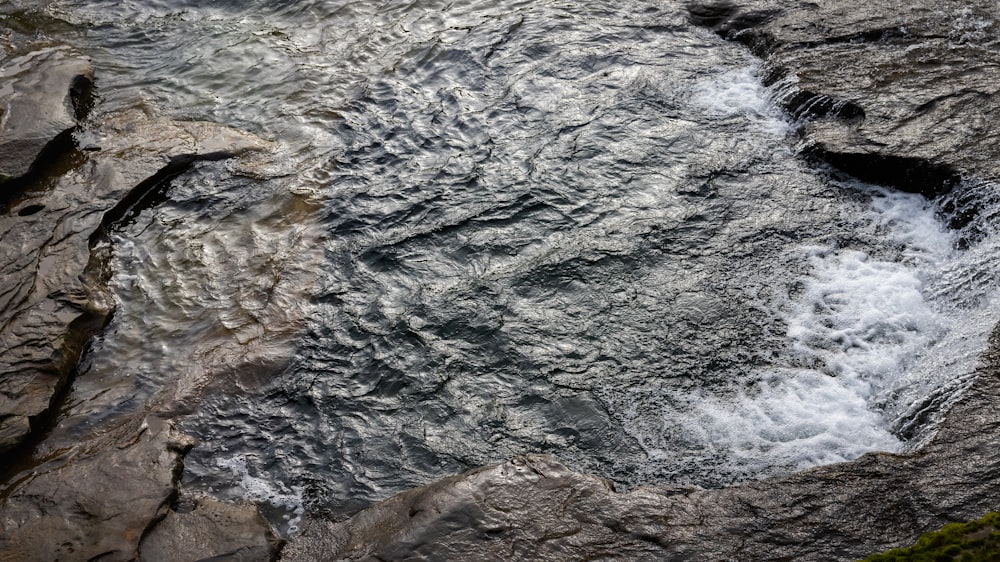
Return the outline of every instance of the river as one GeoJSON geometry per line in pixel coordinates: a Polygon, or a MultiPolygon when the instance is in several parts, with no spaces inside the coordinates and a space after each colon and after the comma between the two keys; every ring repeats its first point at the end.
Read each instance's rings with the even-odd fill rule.
{"type": "Polygon", "coordinates": [[[262,174],[206,162],[174,182],[165,200],[113,235],[115,318],[89,348],[56,429],[41,450],[55,451],[125,411],[146,410],[175,418],[200,442],[185,460],[184,489],[258,501],[286,534],[306,510],[344,516],[391,494],[523,452],[551,452],[574,468],[602,475],[625,487],[664,482],[715,487],[855,458],[867,451],[904,451],[922,444],[970,378],[996,317],[997,238],[989,186],[967,182],[944,200],[934,201],[841,177],[802,158],[796,122],[777,108],[783,91],[762,86],[760,62],[743,49],[689,24],[681,2],[518,1],[87,1],[35,2],[27,24],[70,37],[96,62],[100,102],[93,121],[125,108],[152,108],[173,118],[217,121],[276,142],[280,156],[262,174]],[[955,202],[983,209],[971,223],[952,229],[955,202]]]}

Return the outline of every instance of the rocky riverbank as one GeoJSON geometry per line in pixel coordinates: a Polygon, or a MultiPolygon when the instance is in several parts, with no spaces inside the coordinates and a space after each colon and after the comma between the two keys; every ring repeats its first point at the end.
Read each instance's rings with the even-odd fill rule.
{"type": "MultiPolygon", "coordinates": [[[[281,545],[253,505],[226,505],[207,498],[186,498],[187,508],[176,512],[183,458],[194,442],[174,429],[172,422],[142,411],[99,423],[69,448],[44,447],[86,344],[107,323],[115,307],[108,291],[110,236],[119,225],[155,202],[168,183],[200,161],[228,160],[269,151],[267,143],[250,135],[211,123],[170,121],[156,117],[151,109],[140,105],[88,120],[95,78],[92,63],[69,46],[38,35],[22,36],[8,29],[0,53],[0,201],[0,278],[3,287],[0,297],[0,458],[4,480],[0,495],[0,560],[176,560],[227,556],[231,559],[270,559],[281,545]]],[[[113,387],[128,381],[108,383],[105,407],[115,407],[113,387]]]]}

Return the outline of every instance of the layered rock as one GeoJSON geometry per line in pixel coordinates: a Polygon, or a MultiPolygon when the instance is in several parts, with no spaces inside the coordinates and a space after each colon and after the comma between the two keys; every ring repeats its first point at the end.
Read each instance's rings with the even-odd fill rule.
{"type": "Polygon", "coordinates": [[[1000,133],[990,125],[1000,119],[1000,33],[1000,9],[994,1],[917,2],[846,0],[834,2],[779,2],[771,0],[752,0],[743,2],[696,3],[689,6],[692,22],[712,29],[722,37],[743,43],[764,59],[768,70],[766,80],[789,112],[803,121],[803,133],[814,155],[859,178],[933,196],[949,188],[961,175],[993,180],[1000,178],[1000,133]]]}
{"type": "Polygon", "coordinates": [[[270,560],[274,558],[281,544],[254,506],[247,504],[232,505],[209,498],[198,498],[190,511],[180,512],[173,510],[144,537],[140,544],[139,561],[162,562],[197,560],[224,560],[232,562],[244,562],[270,560]]]}
{"type": "MultiPolygon", "coordinates": [[[[68,46],[44,43],[33,48],[14,50],[0,61],[0,170],[0,182],[9,182],[28,175],[33,165],[40,174],[52,157],[71,141],[66,138],[89,109],[89,99],[94,77],[94,70],[91,62],[68,46]]],[[[0,188],[0,202],[12,188],[8,185],[0,188]]]]}
{"type": "Polygon", "coordinates": [[[207,123],[177,122],[154,118],[139,108],[110,117],[88,135],[87,153],[70,146],[59,158],[60,165],[48,171],[60,175],[39,177],[27,185],[27,191],[11,201],[9,212],[0,218],[0,292],[0,338],[5,352],[0,356],[0,454],[21,443],[50,408],[76,364],[87,339],[106,322],[112,308],[104,289],[107,275],[99,250],[91,256],[101,239],[114,223],[143,208],[169,181],[199,159],[227,158],[263,146],[262,141],[249,135],[207,123]]]}

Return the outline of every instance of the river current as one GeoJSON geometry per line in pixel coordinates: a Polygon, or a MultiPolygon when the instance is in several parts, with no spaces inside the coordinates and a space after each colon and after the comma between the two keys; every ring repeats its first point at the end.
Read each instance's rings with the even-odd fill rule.
{"type": "Polygon", "coordinates": [[[230,163],[204,163],[174,182],[165,200],[115,235],[112,284],[118,307],[112,322],[93,343],[80,369],[60,426],[43,448],[55,450],[123,412],[145,410],[172,417],[200,443],[185,459],[185,489],[259,501],[287,534],[305,509],[344,516],[388,495],[464,470],[527,452],[552,453],[574,468],[605,476],[625,487],[655,482],[717,486],[855,458],[868,451],[900,451],[919,446],[972,375],[996,316],[997,238],[990,187],[968,180],[951,198],[982,210],[964,230],[950,230],[944,204],[839,177],[800,158],[795,123],[777,107],[781,93],[761,86],[759,62],[743,49],[689,25],[682,2],[514,1],[51,1],[11,16],[70,38],[96,62],[100,105],[93,118],[138,105],[175,118],[217,121],[274,140],[280,157],[262,173],[249,173],[230,163]]]}

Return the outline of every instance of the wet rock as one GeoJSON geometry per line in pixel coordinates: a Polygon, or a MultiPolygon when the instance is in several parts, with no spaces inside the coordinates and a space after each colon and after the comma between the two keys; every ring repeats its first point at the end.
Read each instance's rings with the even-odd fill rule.
{"type": "Polygon", "coordinates": [[[55,166],[29,184],[26,192],[12,201],[7,214],[0,217],[0,317],[0,338],[4,352],[0,356],[0,455],[26,439],[33,425],[38,426],[66,384],[88,339],[106,323],[112,308],[105,286],[107,273],[100,242],[114,223],[156,202],[151,195],[164,190],[171,180],[199,160],[228,158],[267,147],[265,142],[251,135],[209,123],[172,121],[157,118],[144,108],[135,108],[107,118],[83,136],[90,144],[86,153],[73,149],[55,166]]]}
{"type": "Polygon", "coordinates": [[[191,440],[175,431],[169,423],[154,417],[116,428],[99,442],[92,442],[76,451],[71,458],[48,461],[50,465],[29,474],[8,493],[0,506],[0,559],[20,562],[70,560],[133,560],[137,558],[140,539],[165,513],[176,492],[176,482],[181,470],[183,454],[193,445],[191,440]]]}
{"type": "MultiPolygon", "coordinates": [[[[175,557],[197,551],[242,560],[270,560],[277,547],[255,509],[202,502],[192,513],[176,514],[168,509],[176,494],[183,456],[193,443],[165,421],[138,413],[80,425],[88,431],[64,437],[66,445],[55,448],[38,444],[39,457],[26,456],[29,436],[47,431],[54,422],[56,409],[87,341],[109,319],[113,307],[107,290],[109,234],[124,220],[161,200],[169,181],[201,160],[218,160],[267,149],[267,144],[254,136],[209,123],[170,121],[140,107],[109,115],[80,135],[87,151],[72,149],[44,174],[35,175],[0,220],[0,337],[5,351],[0,356],[0,454],[4,453],[9,480],[0,494],[0,560],[134,560],[139,554],[139,541],[146,536],[151,554],[173,548],[175,557]],[[165,517],[162,529],[156,524],[165,517]]],[[[169,559],[150,554],[144,559],[169,559]]]]}
{"type": "Polygon", "coordinates": [[[237,562],[266,561],[275,559],[281,544],[256,508],[250,504],[228,504],[209,498],[198,498],[192,510],[181,513],[173,510],[144,537],[140,545],[140,561],[161,562],[200,560],[207,559],[237,562]]]}
{"type": "MultiPolygon", "coordinates": [[[[27,175],[34,165],[36,170],[46,167],[46,162],[67,148],[71,141],[68,135],[85,114],[90,105],[88,101],[94,78],[94,70],[90,61],[69,47],[60,45],[40,45],[24,52],[17,50],[0,60],[0,157],[0,183],[27,175]]],[[[13,186],[0,187],[0,204],[6,199],[13,186]]]]}
{"type": "Polygon", "coordinates": [[[931,193],[944,181],[960,174],[995,180],[1000,178],[1000,133],[989,125],[1000,118],[1000,33],[1000,9],[994,1],[885,3],[848,0],[833,2],[786,3],[769,0],[751,0],[740,2],[696,3],[689,6],[691,22],[711,28],[726,39],[742,42],[766,60],[768,81],[790,113],[803,121],[803,133],[819,158],[863,179],[931,193]]]}

